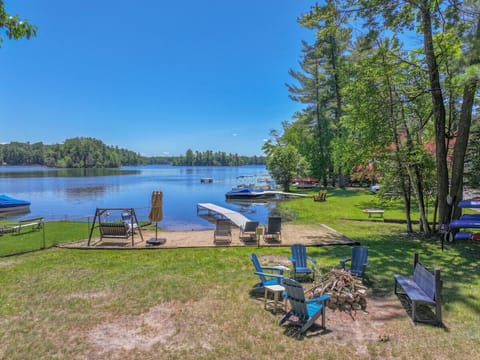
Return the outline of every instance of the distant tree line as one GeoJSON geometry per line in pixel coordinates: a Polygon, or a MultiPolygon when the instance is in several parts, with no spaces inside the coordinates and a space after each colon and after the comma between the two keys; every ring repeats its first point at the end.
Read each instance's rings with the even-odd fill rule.
{"type": "Polygon", "coordinates": [[[135,152],[120,148],[106,145],[101,141],[93,138],[78,137],[66,140],[61,144],[46,145],[41,142],[32,144],[28,143],[14,142],[0,145],[0,163],[10,165],[41,165],[50,167],[69,168],[116,168],[125,165],[138,165],[144,162],[143,157],[135,152]]]}
{"type": "Polygon", "coordinates": [[[194,152],[190,149],[188,149],[184,156],[174,157],[172,163],[173,165],[192,166],[231,166],[254,165],[265,165],[267,159],[263,156],[242,156],[237,154],[227,153],[219,151],[215,152],[209,150],[202,152],[196,151],[194,152]]]}
{"type": "Polygon", "coordinates": [[[12,142],[8,144],[0,144],[0,164],[7,165],[37,165],[62,168],[117,168],[123,166],[134,165],[161,164],[195,166],[229,166],[252,165],[265,165],[265,158],[256,156],[250,157],[211,151],[201,152],[188,150],[185,156],[146,157],[132,151],[114,146],[109,146],[97,139],[85,137],[78,137],[66,140],[60,144],[46,145],[41,142],[33,143],[12,142]]]}

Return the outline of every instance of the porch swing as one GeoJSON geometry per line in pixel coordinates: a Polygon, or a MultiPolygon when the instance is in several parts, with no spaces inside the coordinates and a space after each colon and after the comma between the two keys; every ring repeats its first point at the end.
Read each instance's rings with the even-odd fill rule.
{"type": "Polygon", "coordinates": [[[94,229],[97,222],[100,233],[100,242],[103,238],[120,239],[129,239],[131,236],[131,245],[134,246],[134,237],[135,231],[137,229],[142,241],[144,241],[142,232],[139,226],[134,208],[96,208],[94,219],[91,227],[87,246],[90,246],[94,229]],[[102,221],[102,216],[108,217],[111,211],[116,211],[121,212],[122,221],[114,222],[102,221]]]}

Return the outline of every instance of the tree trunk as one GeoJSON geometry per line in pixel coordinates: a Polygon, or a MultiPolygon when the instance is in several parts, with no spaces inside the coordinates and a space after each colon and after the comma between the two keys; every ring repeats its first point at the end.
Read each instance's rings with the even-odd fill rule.
{"type": "Polygon", "coordinates": [[[437,172],[437,194],[439,210],[439,222],[445,224],[448,220],[448,208],[446,200],[448,193],[449,184],[448,179],[447,154],[445,131],[446,115],[440,79],[439,71],[436,59],[433,43],[431,16],[428,0],[421,0],[420,7],[424,39],[424,45],[425,59],[428,66],[434,117],[435,129],[436,158],[437,172]]]}
{"type": "MultiPolygon", "coordinates": [[[[454,146],[451,187],[450,192],[451,196],[457,200],[453,205],[456,210],[454,213],[454,218],[458,218],[461,211],[456,208],[456,203],[463,198],[463,186],[464,166],[465,156],[467,148],[470,131],[473,106],[475,98],[476,90],[478,86],[478,81],[476,76],[472,76],[464,86],[463,99],[456,141],[454,146]]],[[[471,54],[475,54],[470,61],[469,65],[475,65],[480,63],[480,57],[479,53],[480,49],[480,18],[477,24],[474,41],[474,45],[471,50],[471,54]]]]}

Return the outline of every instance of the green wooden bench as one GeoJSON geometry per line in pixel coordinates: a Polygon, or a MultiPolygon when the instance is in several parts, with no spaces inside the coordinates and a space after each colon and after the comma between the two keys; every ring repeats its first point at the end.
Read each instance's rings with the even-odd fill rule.
{"type": "Polygon", "coordinates": [[[435,269],[433,273],[427,270],[419,261],[419,257],[417,253],[414,254],[413,275],[411,278],[403,275],[397,274],[394,275],[395,283],[395,294],[398,294],[397,289],[397,284],[400,285],[411,302],[412,308],[412,320],[420,322],[429,322],[429,320],[423,320],[417,319],[415,315],[417,302],[435,306],[435,320],[438,324],[442,323],[441,297],[442,283],[440,276],[440,269],[435,269]]]}

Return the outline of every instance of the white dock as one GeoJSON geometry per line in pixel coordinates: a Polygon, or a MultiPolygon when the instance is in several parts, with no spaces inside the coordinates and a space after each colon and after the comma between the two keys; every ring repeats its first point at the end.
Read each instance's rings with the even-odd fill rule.
{"type": "Polygon", "coordinates": [[[197,214],[201,210],[205,210],[209,213],[213,213],[221,216],[230,220],[234,224],[239,227],[244,226],[246,222],[251,221],[247,217],[237,212],[217,205],[210,203],[197,203],[197,214]]]}
{"type": "Polygon", "coordinates": [[[269,190],[265,190],[264,193],[266,194],[270,194],[286,196],[291,196],[296,197],[294,196],[301,197],[311,197],[311,195],[296,193],[285,192],[281,191],[269,190]]]}

